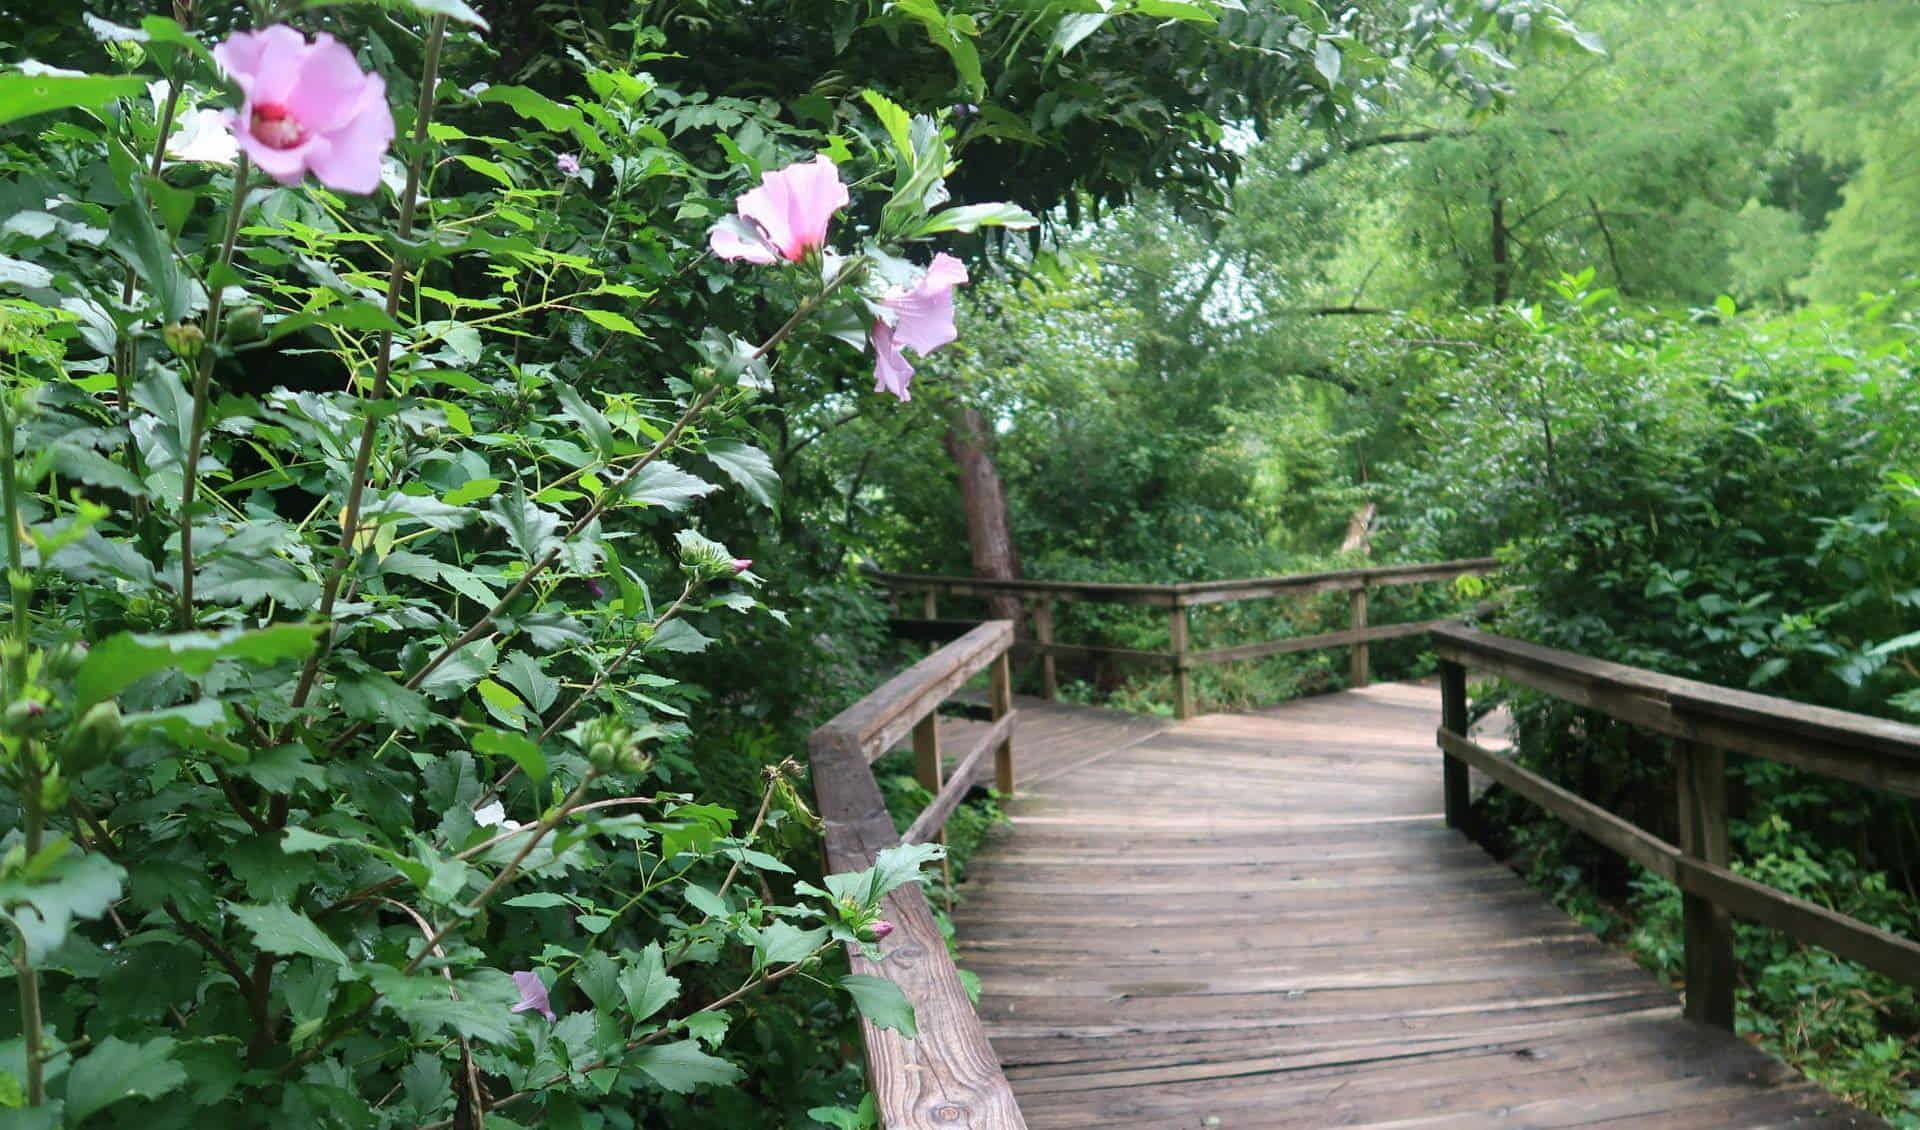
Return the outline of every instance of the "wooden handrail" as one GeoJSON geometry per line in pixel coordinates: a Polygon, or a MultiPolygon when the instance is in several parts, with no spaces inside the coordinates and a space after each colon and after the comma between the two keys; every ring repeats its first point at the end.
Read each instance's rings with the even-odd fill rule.
{"type": "MultiPolygon", "coordinates": [[[[884,684],[811,734],[809,741],[815,795],[825,827],[827,865],[830,872],[857,871],[871,866],[880,852],[901,842],[870,765],[911,733],[925,784],[930,761],[935,800],[909,830],[915,839],[929,839],[943,825],[972,781],[974,764],[992,748],[1000,791],[1012,792],[1012,710],[1008,653],[1015,637],[1011,621],[987,621],[884,684]],[[936,710],[975,674],[990,668],[994,725],[948,784],[941,784],[936,710]]],[[[850,946],[852,971],[888,978],[898,985],[915,1008],[919,1034],[911,1039],[861,1020],[870,1079],[884,1130],[1026,1130],[1013,1093],[947,950],[945,939],[918,884],[907,884],[886,898],[885,913],[895,930],[878,944],[884,958],[876,964],[850,946]]]]}
{"type": "Polygon", "coordinates": [[[940,596],[971,597],[1017,596],[1026,601],[1033,636],[1015,645],[1020,654],[1040,656],[1042,696],[1057,697],[1057,660],[1094,660],[1163,668],[1173,675],[1175,717],[1190,718],[1195,710],[1191,671],[1197,667],[1331,647],[1350,647],[1349,683],[1362,687],[1371,680],[1369,643],[1420,635],[1441,621],[1370,626],[1368,593],[1375,588],[1436,582],[1491,573],[1499,566],[1495,558],[1473,558],[1445,562],[1392,565],[1257,578],[1166,584],[1001,580],[865,570],[868,577],[894,594],[921,594],[923,617],[893,620],[894,631],[914,639],[948,639],[966,622],[939,619],[938,600],[940,596]],[[1213,649],[1192,647],[1189,608],[1211,604],[1327,593],[1350,592],[1349,630],[1213,649]],[[1164,608],[1168,619],[1169,649],[1160,651],[1064,644],[1053,639],[1053,602],[1058,601],[1130,604],[1164,608]]]}
{"type": "Polygon", "coordinates": [[[1480,770],[1595,840],[1676,884],[1683,892],[1687,1015],[1732,1030],[1734,1017],[1734,961],[1730,914],[1765,924],[1911,985],[1920,985],[1920,943],[1777,890],[1731,870],[1727,817],[1725,751],[1738,752],[1911,796],[1920,796],[1920,727],[1733,689],[1591,658],[1455,625],[1439,625],[1430,634],[1442,662],[1442,725],[1436,737],[1443,756],[1446,821],[1463,830],[1470,826],[1467,767],[1480,770]],[[1674,737],[1680,842],[1674,845],[1469,739],[1466,670],[1473,667],[1617,719],[1674,737]]]}

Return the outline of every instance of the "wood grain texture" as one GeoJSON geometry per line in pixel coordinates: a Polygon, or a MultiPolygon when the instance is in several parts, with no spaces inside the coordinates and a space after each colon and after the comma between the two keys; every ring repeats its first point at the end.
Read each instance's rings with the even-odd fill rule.
{"type": "Polygon", "coordinates": [[[1920,796],[1920,727],[1746,692],[1596,659],[1445,623],[1431,631],[1435,649],[1443,658],[1479,669],[1649,729],[1709,746],[1783,762],[1831,776],[1911,796],[1920,796]]]}
{"type": "MultiPolygon", "coordinates": [[[[983,979],[980,1014],[1032,1130],[1200,1130],[1605,1127],[1609,1130],[1885,1129],[1730,1035],[1681,1017],[1674,993],[1597,940],[1442,822],[1442,782],[1432,737],[1440,720],[1438,688],[1386,683],[1253,714],[1208,716],[1149,730],[1111,712],[1022,700],[1019,795],[1009,806],[1011,821],[975,858],[955,917],[962,964],[983,979]]],[[[955,721],[947,744],[959,748],[982,724],[955,721]]]]}
{"type": "MultiPolygon", "coordinates": [[[[881,960],[870,961],[858,947],[849,947],[851,972],[890,979],[914,1006],[919,1033],[913,1039],[861,1020],[869,1079],[886,1130],[1025,1130],[1025,1122],[949,953],[944,936],[918,884],[908,884],[886,898],[883,913],[896,929],[879,944],[881,960]]],[[[893,679],[816,731],[808,738],[811,769],[830,871],[861,871],[899,840],[869,762],[912,732],[920,775],[938,785],[942,770],[940,723],[934,713],[943,700],[979,671],[992,665],[1004,683],[1005,655],[1013,636],[1011,623],[996,621],[983,624],[893,679]]],[[[1011,724],[999,727],[1001,739],[981,748],[1003,749],[1011,724]]]]}

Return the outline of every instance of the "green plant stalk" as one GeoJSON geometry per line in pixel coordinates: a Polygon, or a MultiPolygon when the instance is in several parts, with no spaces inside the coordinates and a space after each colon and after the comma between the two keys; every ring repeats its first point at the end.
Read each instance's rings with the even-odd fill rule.
{"type": "MultiPolygon", "coordinates": [[[[203,454],[210,385],[224,313],[224,285],[208,285],[208,314],[200,354],[196,357],[192,415],[183,472],[179,538],[181,563],[180,604],[176,620],[180,630],[190,629],[194,623],[193,606],[194,570],[192,528],[192,512],[198,496],[198,467],[203,454]]],[[[221,248],[209,277],[222,273],[232,264],[250,186],[252,167],[249,159],[243,152],[236,161],[232,204],[221,248]]]]}
{"type": "MultiPolygon", "coordinates": [[[[396,235],[403,242],[411,236],[428,153],[428,133],[435,107],[440,63],[448,21],[444,14],[432,17],[426,42],[423,71],[412,134],[412,152],[396,225],[396,235]]],[[[374,413],[368,411],[363,419],[343,509],[341,539],[323,585],[317,616],[322,623],[329,623],[351,561],[380,423],[374,413]]],[[[373,382],[362,403],[370,404],[386,400],[390,393],[393,332],[383,330],[374,362],[373,382]]],[[[390,320],[397,317],[407,278],[405,258],[396,247],[388,278],[385,311],[390,320]]],[[[326,647],[316,647],[304,666],[290,705],[297,709],[306,705],[316,682],[326,647]]]]}
{"type": "MultiPolygon", "coordinates": [[[[166,146],[178,108],[184,82],[177,76],[170,79],[167,94],[156,121],[157,135],[148,166],[150,175],[157,180],[163,171],[166,146]]],[[[116,366],[117,407],[121,414],[130,418],[132,385],[138,357],[138,346],[130,336],[122,339],[116,366]]],[[[141,476],[141,462],[138,446],[129,430],[124,450],[128,463],[128,469],[137,477],[141,476]]],[[[132,304],[136,282],[136,273],[130,263],[124,270],[121,297],[123,307],[132,304]]],[[[144,516],[147,504],[145,497],[136,497],[133,501],[136,514],[144,516]]]]}
{"type": "MultiPolygon", "coordinates": [[[[26,935],[15,926],[20,935],[18,955],[15,961],[26,1072],[25,1089],[27,1106],[41,1106],[45,1101],[44,1082],[43,1020],[37,970],[30,964],[26,935]]],[[[21,751],[24,848],[28,861],[36,858],[43,846],[45,816],[42,803],[42,783],[37,751],[32,742],[25,742],[21,751]]]]}
{"type": "Polygon", "coordinates": [[[14,420],[12,397],[17,381],[9,380],[0,389],[0,517],[6,524],[6,544],[12,628],[15,638],[23,648],[27,643],[29,610],[23,600],[25,585],[21,582],[24,572],[20,536],[17,473],[14,439],[14,420]]]}

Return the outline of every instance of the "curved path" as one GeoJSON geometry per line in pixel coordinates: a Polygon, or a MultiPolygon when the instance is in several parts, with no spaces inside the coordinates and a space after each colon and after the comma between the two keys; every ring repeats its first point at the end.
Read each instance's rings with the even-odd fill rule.
{"type": "Polygon", "coordinates": [[[1257,714],[1207,716],[1176,725],[1086,708],[1023,701],[1011,826],[976,857],[955,918],[963,966],[982,977],[981,1013],[1032,1130],[1252,1130],[1333,1127],[1691,1130],[1884,1128],[1881,1122],[1845,1106],[1739,1039],[1680,1018],[1675,995],[1442,823],[1437,689],[1387,684],[1301,701],[1257,714]]]}

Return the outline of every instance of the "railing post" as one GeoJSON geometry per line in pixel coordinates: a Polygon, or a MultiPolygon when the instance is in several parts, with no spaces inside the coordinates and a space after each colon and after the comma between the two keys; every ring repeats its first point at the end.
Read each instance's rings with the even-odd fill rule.
{"type": "MultiPolygon", "coordinates": [[[[929,714],[915,725],[912,736],[917,780],[931,795],[937,797],[944,786],[944,765],[938,730],[938,712],[929,714]]],[[[942,859],[944,888],[947,893],[951,910],[952,888],[951,861],[942,859]]],[[[940,829],[938,842],[944,846],[947,841],[945,826],[940,829]]]]}
{"type": "MultiPolygon", "coordinates": [[[[1010,652],[1002,652],[995,660],[991,669],[991,693],[990,698],[992,717],[997,722],[1013,711],[1010,652]]],[[[1012,736],[1010,732],[995,749],[996,789],[1001,795],[1009,797],[1014,793],[1014,772],[1012,736]]]]}
{"type": "MultiPolygon", "coordinates": [[[[1465,667],[1456,662],[1442,659],[1440,666],[1442,701],[1442,727],[1462,737],[1467,737],[1470,724],[1465,667]]],[[[1471,801],[1468,765],[1449,754],[1443,754],[1443,783],[1445,818],[1448,826],[1468,832],[1471,801]]]]}
{"type": "MultiPolygon", "coordinates": [[[[1358,640],[1352,647],[1350,653],[1350,685],[1354,687],[1364,687],[1370,684],[1370,659],[1368,643],[1358,640]]],[[[1363,578],[1359,586],[1350,593],[1350,627],[1355,631],[1364,630],[1368,625],[1368,604],[1369,596],[1367,584],[1363,578]]]]}
{"type": "Polygon", "coordinates": [[[1175,717],[1183,720],[1192,718],[1195,712],[1191,681],[1191,672],[1187,665],[1187,657],[1189,650],[1189,629],[1187,608],[1179,603],[1180,597],[1176,595],[1169,611],[1169,630],[1173,667],[1175,717]]]}
{"type": "MultiPolygon", "coordinates": [[[[1691,1019],[1730,1031],[1734,1028],[1736,967],[1730,916],[1705,897],[1683,892],[1685,995],[1685,1014],[1691,1019]]],[[[1673,744],[1677,782],[1679,847],[1688,857],[1723,867],[1730,865],[1730,852],[1726,806],[1725,754],[1722,749],[1679,739],[1673,744]]]]}
{"type": "Polygon", "coordinates": [[[929,620],[938,619],[938,591],[929,587],[923,594],[923,618],[929,620]]]}
{"type": "Polygon", "coordinates": [[[1032,622],[1036,640],[1041,646],[1041,683],[1042,697],[1048,700],[1055,700],[1058,696],[1058,684],[1056,659],[1050,648],[1054,641],[1053,624],[1053,598],[1041,598],[1032,607],[1032,622]]]}

